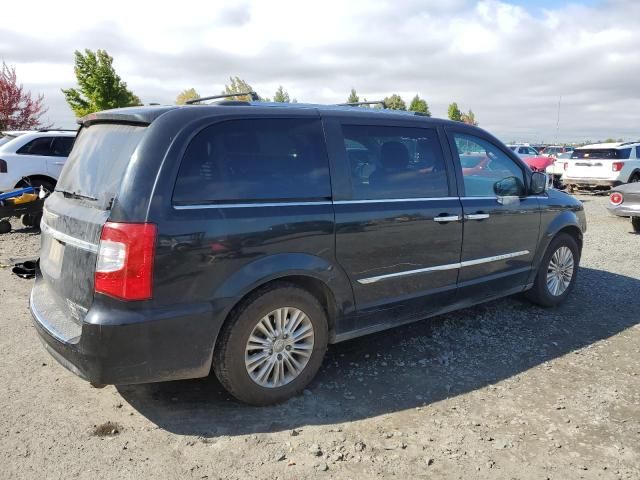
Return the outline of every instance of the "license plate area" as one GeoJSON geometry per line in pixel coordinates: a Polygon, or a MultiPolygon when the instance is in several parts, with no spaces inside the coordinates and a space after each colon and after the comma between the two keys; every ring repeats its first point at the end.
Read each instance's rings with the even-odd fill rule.
{"type": "Polygon", "coordinates": [[[47,236],[42,251],[46,253],[41,260],[41,270],[53,279],[59,279],[61,274],[61,270],[64,258],[65,249],[65,245],[56,239],[48,235],[47,236]]]}

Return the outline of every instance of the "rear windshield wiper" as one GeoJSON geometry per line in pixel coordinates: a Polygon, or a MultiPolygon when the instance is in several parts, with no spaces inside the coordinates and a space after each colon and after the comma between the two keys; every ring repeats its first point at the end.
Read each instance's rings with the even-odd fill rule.
{"type": "Polygon", "coordinates": [[[64,198],[84,199],[92,201],[96,201],[99,200],[95,197],[94,197],[76,192],[72,192],[64,190],[57,190],[59,189],[55,190],[61,193],[66,197],[64,198]]]}

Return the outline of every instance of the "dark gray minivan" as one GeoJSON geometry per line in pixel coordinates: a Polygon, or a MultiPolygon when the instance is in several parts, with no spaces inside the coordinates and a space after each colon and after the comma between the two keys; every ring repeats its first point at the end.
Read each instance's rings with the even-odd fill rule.
{"type": "Polygon", "coordinates": [[[575,284],[586,225],[582,204],[563,192],[546,189],[546,175],[533,172],[500,141],[477,127],[403,112],[339,106],[223,101],[215,104],[137,107],[100,112],[84,118],[75,144],[53,194],[47,199],[42,222],[42,246],[38,275],[29,301],[37,329],[47,350],[64,366],[95,385],[154,382],[207,376],[212,368],[224,386],[240,400],[259,405],[280,402],[302,391],[319,369],[327,345],[519,292],[541,306],[561,304],[575,284]]]}

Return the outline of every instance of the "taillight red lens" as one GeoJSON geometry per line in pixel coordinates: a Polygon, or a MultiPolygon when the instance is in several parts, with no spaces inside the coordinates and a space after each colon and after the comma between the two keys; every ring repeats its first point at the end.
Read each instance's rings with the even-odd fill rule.
{"type": "Polygon", "coordinates": [[[0,159],[0,173],[7,173],[7,162],[4,160],[0,159]]]}
{"type": "Polygon", "coordinates": [[[95,275],[95,292],[104,294],[124,300],[145,300],[152,298],[153,265],[157,232],[155,224],[143,223],[117,223],[107,222],[102,229],[95,275]]]}
{"type": "Polygon", "coordinates": [[[615,205],[619,205],[624,202],[624,198],[622,194],[618,192],[613,192],[610,196],[610,200],[611,204],[615,205]]]}
{"type": "Polygon", "coordinates": [[[624,162],[613,162],[612,167],[612,171],[616,172],[621,171],[624,166],[624,162]]]}
{"type": "Polygon", "coordinates": [[[564,170],[566,171],[568,168],[568,162],[564,162],[563,167],[564,170]]]}

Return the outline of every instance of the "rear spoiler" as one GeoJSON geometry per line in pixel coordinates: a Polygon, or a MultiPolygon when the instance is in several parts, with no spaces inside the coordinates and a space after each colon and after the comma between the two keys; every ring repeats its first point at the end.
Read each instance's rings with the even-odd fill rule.
{"type": "Polygon", "coordinates": [[[149,125],[157,118],[166,112],[178,107],[174,106],[150,106],[143,108],[139,107],[123,108],[108,110],[89,114],[77,120],[79,124],[86,127],[96,123],[120,123],[138,125],[149,125]]]}

